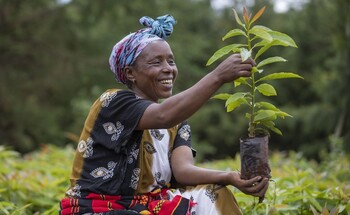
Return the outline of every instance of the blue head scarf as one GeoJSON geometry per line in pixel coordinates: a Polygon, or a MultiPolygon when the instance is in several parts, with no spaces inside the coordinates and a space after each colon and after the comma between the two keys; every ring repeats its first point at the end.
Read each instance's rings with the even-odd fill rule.
{"type": "Polygon", "coordinates": [[[126,76],[123,71],[124,68],[133,64],[136,60],[139,55],[146,46],[151,42],[157,40],[166,40],[167,37],[170,36],[173,31],[173,26],[177,23],[171,15],[165,15],[160,17],[155,20],[151,18],[146,16],[142,17],[139,21],[142,25],[146,27],[128,35],[121,40],[113,47],[109,60],[110,67],[112,71],[115,75],[116,80],[121,83],[126,84],[127,80],[126,76]]]}

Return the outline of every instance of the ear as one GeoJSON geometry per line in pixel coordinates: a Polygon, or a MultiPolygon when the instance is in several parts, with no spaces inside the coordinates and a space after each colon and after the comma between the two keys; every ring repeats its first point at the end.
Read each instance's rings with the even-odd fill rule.
{"type": "Polygon", "coordinates": [[[127,80],[128,80],[133,83],[135,82],[134,71],[132,67],[128,66],[127,65],[124,69],[124,73],[126,76],[127,80]]]}

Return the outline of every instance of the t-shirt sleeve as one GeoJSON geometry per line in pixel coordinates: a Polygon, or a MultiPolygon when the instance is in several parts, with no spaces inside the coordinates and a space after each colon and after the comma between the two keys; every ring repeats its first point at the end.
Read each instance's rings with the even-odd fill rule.
{"type": "Polygon", "coordinates": [[[100,113],[96,125],[98,128],[96,129],[99,133],[101,144],[106,147],[114,149],[115,151],[119,151],[121,147],[127,144],[130,139],[135,128],[138,124],[143,114],[146,109],[152,103],[151,101],[142,99],[136,95],[131,91],[125,90],[121,90],[115,92],[104,99],[100,113]]]}
{"type": "Polygon", "coordinates": [[[176,137],[175,137],[173,149],[178,148],[176,147],[182,146],[184,145],[189,147],[190,148],[191,148],[193,156],[194,158],[196,155],[196,150],[192,147],[191,140],[191,131],[190,126],[186,120],[185,122],[181,123],[177,131],[176,137]]]}

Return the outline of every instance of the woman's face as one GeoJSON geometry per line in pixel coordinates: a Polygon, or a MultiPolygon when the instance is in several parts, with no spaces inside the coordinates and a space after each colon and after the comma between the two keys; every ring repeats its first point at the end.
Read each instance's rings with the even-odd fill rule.
{"type": "Polygon", "coordinates": [[[172,88],[178,73],[173,54],[169,45],[166,41],[161,40],[157,40],[147,45],[138,57],[134,65],[130,69],[133,79],[132,89],[135,93],[143,98],[158,102],[159,99],[167,98],[172,95],[172,88]]]}

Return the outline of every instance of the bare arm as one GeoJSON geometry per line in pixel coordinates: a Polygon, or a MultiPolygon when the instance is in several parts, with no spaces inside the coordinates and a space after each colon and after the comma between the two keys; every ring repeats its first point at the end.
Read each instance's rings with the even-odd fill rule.
{"type": "Polygon", "coordinates": [[[159,104],[155,103],[150,105],[145,111],[136,129],[165,128],[169,128],[185,120],[195,113],[224,83],[230,82],[240,77],[244,76],[246,77],[251,75],[250,71],[255,63],[251,60],[249,60],[242,62],[239,54],[233,54],[224,61],[210,73],[205,76],[198,82],[190,88],[182,92],[167,99],[163,102],[159,104]]]}
{"type": "Polygon", "coordinates": [[[241,180],[239,172],[213,170],[199,167],[194,165],[194,160],[192,156],[192,153],[190,148],[186,146],[180,146],[173,151],[171,159],[171,163],[174,177],[180,183],[186,185],[212,184],[231,185],[242,191],[244,193],[255,196],[263,197],[268,187],[268,179],[266,178],[262,179],[260,176],[247,180],[241,180]]]}

